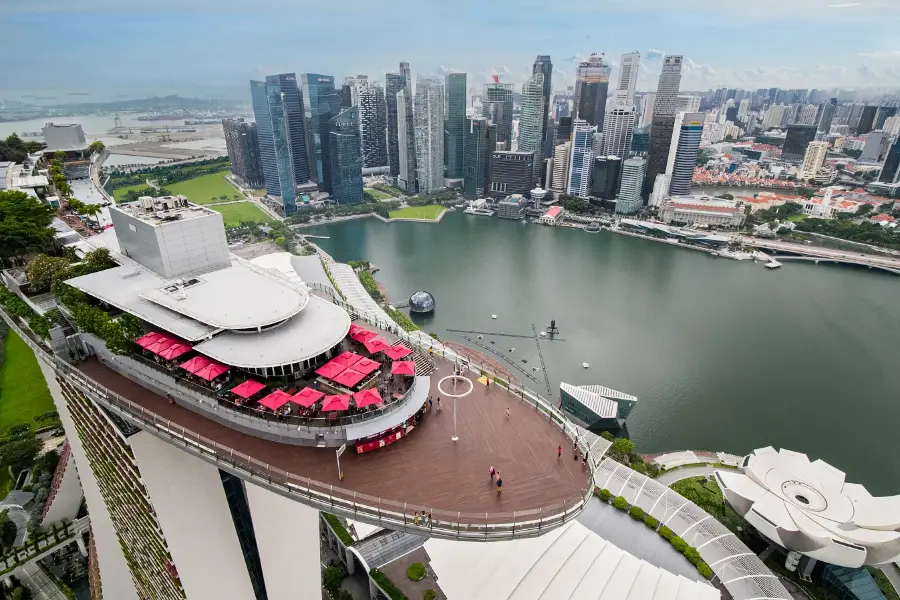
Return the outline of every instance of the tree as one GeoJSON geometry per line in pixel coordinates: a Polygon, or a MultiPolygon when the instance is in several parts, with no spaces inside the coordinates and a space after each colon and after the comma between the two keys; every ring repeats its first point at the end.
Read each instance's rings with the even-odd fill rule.
{"type": "Polygon", "coordinates": [[[54,238],[54,230],[49,227],[56,212],[51,206],[38,202],[25,193],[17,190],[0,191],[0,256],[5,258],[24,255],[34,251],[49,248],[54,238]]]}
{"type": "Polygon", "coordinates": [[[105,148],[105,144],[102,141],[98,140],[91,143],[88,147],[88,149],[91,154],[104,152],[105,148]]]}
{"type": "Polygon", "coordinates": [[[634,444],[626,438],[616,438],[609,450],[611,456],[620,460],[630,455],[634,448],[634,444]]]}
{"type": "Polygon", "coordinates": [[[53,160],[59,161],[59,162],[63,163],[65,162],[67,157],[66,153],[62,150],[58,150],[54,152],[53,156],[53,160]]]}
{"type": "Polygon", "coordinates": [[[34,294],[46,292],[50,290],[52,282],[63,277],[69,268],[70,264],[68,259],[63,257],[54,257],[43,254],[39,254],[32,259],[27,265],[25,270],[29,283],[29,291],[34,294]]]}
{"type": "Polygon", "coordinates": [[[141,322],[139,319],[128,313],[124,313],[118,320],[122,327],[124,336],[130,340],[133,340],[139,337],[143,334],[143,327],[141,322]]]}
{"type": "Polygon", "coordinates": [[[875,208],[870,204],[863,204],[858,207],[856,212],[856,216],[862,216],[866,215],[871,212],[875,208]]]}
{"type": "Polygon", "coordinates": [[[126,338],[124,329],[121,323],[115,320],[110,319],[102,325],[100,335],[104,340],[108,349],[113,353],[123,355],[130,353],[133,348],[133,341],[126,338]]]}
{"type": "Polygon", "coordinates": [[[798,195],[807,198],[812,198],[815,194],[815,190],[805,187],[800,187],[797,191],[798,195]]]}
{"type": "Polygon", "coordinates": [[[5,550],[13,547],[17,533],[17,526],[8,518],[8,510],[3,510],[0,514],[0,545],[5,550]]]}
{"type": "Polygon", "coordinates": [[[30,600],[32,596],[30,591],[23,586],[15,588],[10,596],[12,600],[30,600]]]}
{"type": "Polygon", "coordinates": [[[106,248],[98,248],[87,253],[82,260],[82,264],[86,266],[89,273],[101,271],[117,266],[115,262],[111,259],[109,250],[106,248]]]}
{"type": "Polygon", "coordinates": [[[43,445],[36,437],[23,437],[25,438],[9,441],[0,450],[0,467],[11,467],[13,472],[17,472],[32,462],[43,445]]]}

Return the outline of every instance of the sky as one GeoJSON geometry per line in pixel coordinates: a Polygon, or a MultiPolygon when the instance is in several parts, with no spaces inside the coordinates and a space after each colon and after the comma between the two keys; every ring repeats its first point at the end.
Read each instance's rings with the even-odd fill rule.
{"type": "Polygon", "coordinates": [[[13,98],[24,93],[88,92],[80,101],[109,99],[115,94],[153,94],[240,95],[250,79],[278,72],[312,72],[333,75],[340,81],[346,75],[365,73],[376,80],[397,69],[400,61],[409,61],[414,74],[439,75],[452,71],[468,72],[470,88],[498,73],[503,81],[520,85],[529,74],[536,54],[552,55],[554,91],[574,83],[575,66],[592,52],[603,52],[616,69],[620,54],[638,50],[642,57],[638,90],[654,90],[664,53],[685,55],[681,90],[704,90],[721,86],[755,89],[762,87],[823,88],[900,87],[900,0],[717,0],[395,0],[57,0],[0,0],[0,19],[7,50],[1,77],[0,98],[13,98]]]}

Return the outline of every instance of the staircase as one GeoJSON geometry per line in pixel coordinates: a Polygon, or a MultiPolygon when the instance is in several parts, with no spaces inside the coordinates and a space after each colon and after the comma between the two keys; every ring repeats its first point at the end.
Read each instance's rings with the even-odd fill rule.
{"type": "MultiPolygon", "coordinates": [[[[427,376],[435,370],[435,363],[426,353],[415,347],[414,346],[412,354],[407,356],[404,360],[413,360],[417,376],[427,376]]],[[[392,346],[397,346],[402,345],[407,347],[411,346],[399,340],[392,344],[392,346]]]]}

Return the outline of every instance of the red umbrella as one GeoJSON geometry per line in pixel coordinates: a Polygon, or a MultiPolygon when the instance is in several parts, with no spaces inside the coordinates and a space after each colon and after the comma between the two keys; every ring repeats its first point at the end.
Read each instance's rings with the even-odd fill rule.
{"type": "Polygon", "coordinates": [[[405,357],[412,353],[412,350],[403,345],[396,345],[384,350],[384,354],[388,357],[393,360],[398,360],[405,357]]]}
{"type": "Polygon", "coordinates": [[[198,355],[179,365],[179,367],[192,374],[193,374],[212,363],[211,360],[204,356],[198,355]]]}
{"type": "Polygon", "coordinates": [[[266,386],[253,380],[249,379],[230,390],[233,393],[243,398],[248,399],[252,396],[265,388],[266,386]]]}
{"type": "Polygon", "coordinates": [[[367,375],[368,374],[380,368],[381,367],[381,363],[375,361],[367,358],[361,358],[361,360],[357,361],[352,367],[353,370],[367,375]]]}
{"type": "Polygon", "coordinates": [[[152,344],[156,342],[161,338],[165,338],[164,334],[157,332],[150,332],[136,339],[135,342],[139,347],[145,348],[152,344]]]}
{"type": "Polygon", "coordinates": [[[152,353],[159,355],[163,350],[169,347],[178,343],[178,341],[168,337],[162,336],[155,341],[144,348],[152,353]]]}
{"type": "Polygon", "coordinates": [[[230,367],[218,363],[212,362],[211,363],[203,367],[194,373],[197,376],[207,381],[211,381],[217,377],[225,373],[230,370],[230,367]]]}
{"type": "Polygon", "coordinates": [[[292,399],[292,396],[279,389],[277,389],[259,401],[259,404],[271,409],[276,410],[292,399]]]}
{"type": "Polygon", "coordinates": [[[364,328],[354,323],[351,323],[351,325],[349,329],[348,335],[353,336],[362,331],[366,331],[364,328]]]}
{"type": "Polygon", "coordinates": [[[370,354],[374,354],[385,350],[390,347],[383,338],[379,337],[375,337],[368,340],[363,341],[363,345],[370,354]]]}
{"type": "Polygon", "coordinates": [[[347,368],[337,376],[333,378],[333,381],[349,388],[356,385],[366,377],[366,375],[357,371],[352,368],[347,368]]]}
{"type": "Polygon", "coordinates": [[[351,336],[351,340],[352,339],[359,342],[364,342],[371,338],[377,337],[377,333],[364,329],[351,336]]]}
{"type": "Polygon", "coordinates": [[[406,375],[411,376],[415,375],[415,363],[412,361],[396,361],[392,363],[391,374],[406,375]]]}
{"type": "Polygon", "coordinates": [[[177,342],[157,353],[159,356],[165,359],[170,360],[177,358],[191,351],[192,347],[186,343],[177,342]]]}
{"type": "Polygon", "coordinates": [[[309,387],[306,387],[291,398],[291,402],[305,408],[309,408],[325,395],[323,392],[320,392],[309,387]]]}
{"type": "Polygon", "coordinates": [[[328,379],[334,380],[337,375],[338,375],[347,368],[346,366],[330,361],[315,371],[315,373],[320,375],[328,379]]]}
{"type": "Polygon", "coordinates": [[[350,352],[344,352],[329,362],[333,362],[348,367],[352,366],[363,357],[357,354],[350,352]]]}
{"type": "Polygon", "coordinates": [[[323,402],[322,411],[326,412],[335,411],[344,411],[349,409],[350,401],[350,396],[345,394],[337,395],[326,396],[323,402]]]}
{"type": "Polygon", "coordinates": [[[382,402],[382,399],[379,393],[373,388],[354,393],[353,396],[354,402],[357,408],[362,408],[370,405],[374,405],[382,402]]]}

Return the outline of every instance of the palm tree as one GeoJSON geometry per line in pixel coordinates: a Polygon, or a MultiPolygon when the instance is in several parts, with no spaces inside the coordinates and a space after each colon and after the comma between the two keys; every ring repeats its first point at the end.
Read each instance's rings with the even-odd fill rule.
{"type": "MultiPolygon", "coordinates": [[[[99,204],[86,204],[82,203],[82,205],[78,212],[83,215],[88,216],[95,216],[100,213],[102,209],[99,204]]],[[[70,203],[71,206],[71,200],[70,203]]]]}

